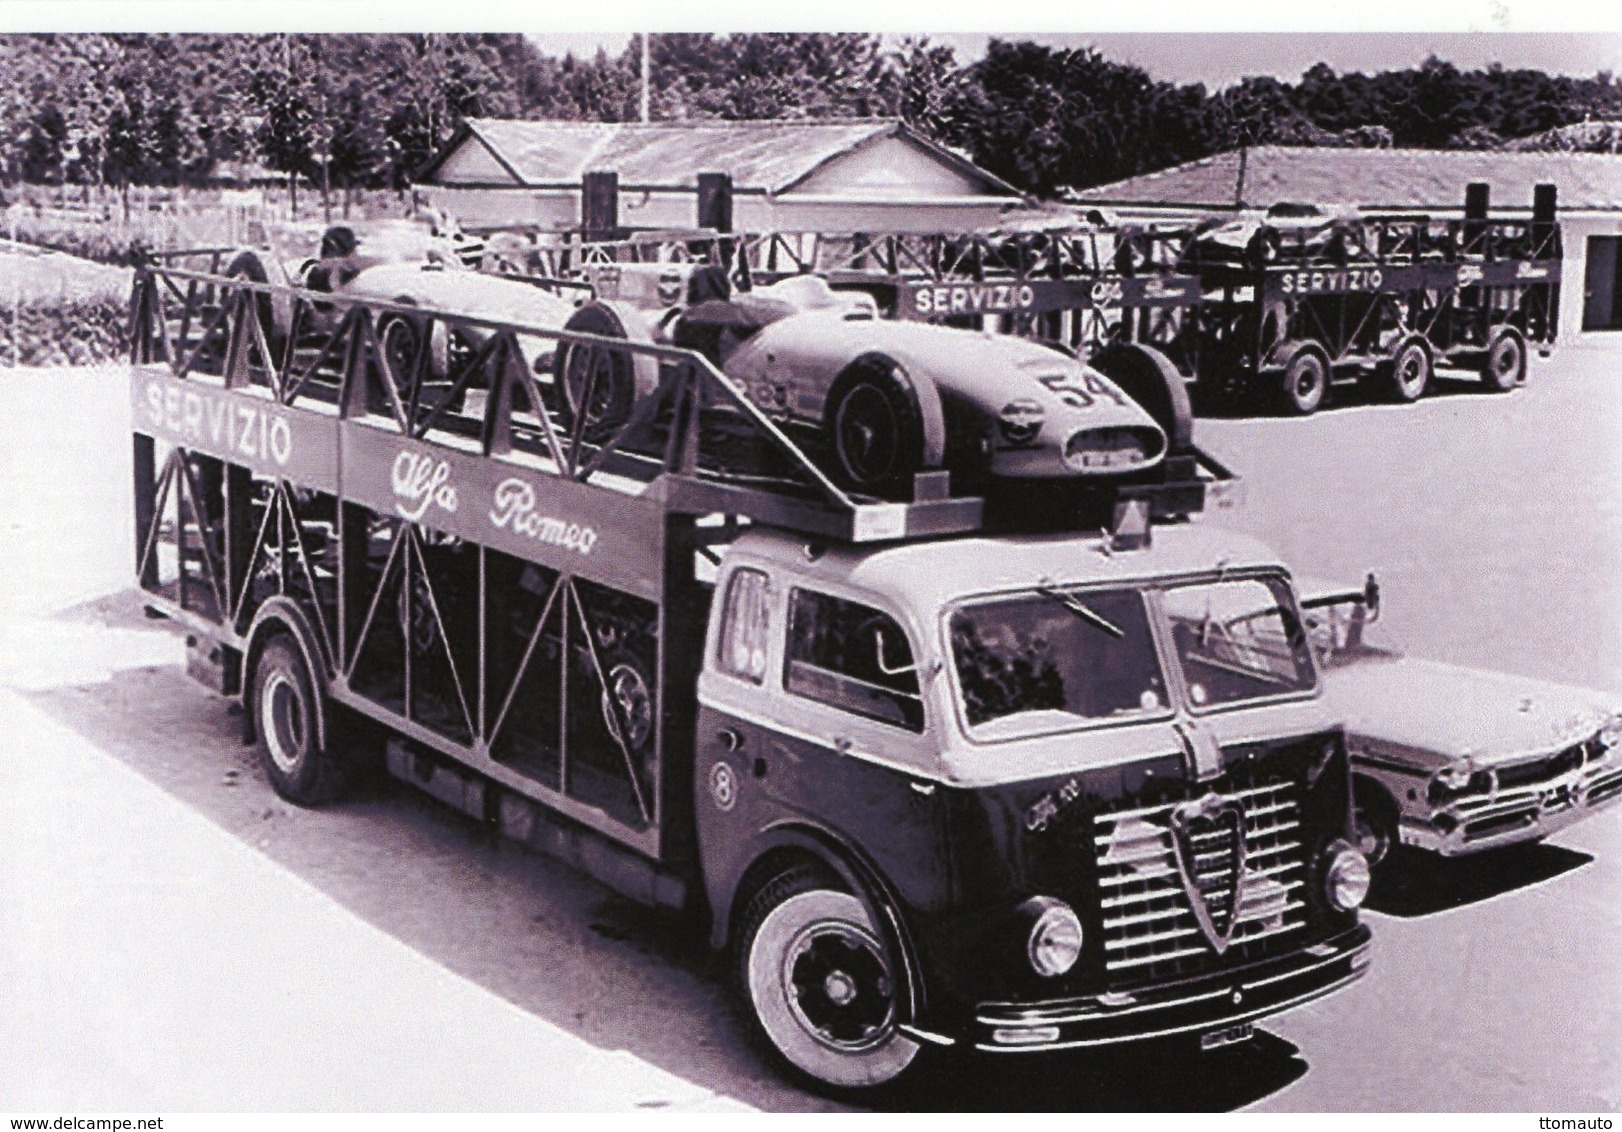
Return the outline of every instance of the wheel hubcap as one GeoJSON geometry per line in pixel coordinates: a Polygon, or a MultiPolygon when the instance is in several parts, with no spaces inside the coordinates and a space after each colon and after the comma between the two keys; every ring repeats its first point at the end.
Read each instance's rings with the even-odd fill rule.
{"type": "Polygon", "coordinates": [[[295,772],[303,756],[305,737],[305,726],[302,698],[296,684],[280,671],[271,674],[262,693],[261,724],[272,760],[279,769],[288,774],[295,772]]]}
{"type": "Polygon", "coordinates": [[[784,991],[795,1018],[806,1031],[823,1044],[846,1053],[872,1048],[894,1035],[893,981],[878,941],[848,924],[825,923],[808,927],[796,937],[783,958],[784,991]]]}
{"type": "Polygon", "coordinates": [[[886,398],[877,389],[863,388],[853,392],[840,407],[836,429],[841,459],[853,479],[863,483],[870,483],[881,479],[892,471],[897,457],[899,424],[886,398]]]}
{"type": "MultiPolygon", "coordinates": [[[[628,663],[614,666],[609,674],[608,693],[619,707],[626,746],[636,751],[648,741],[653,728],[652,697],[640,673],[628,663]]],[[[609,701],[605,695],[604,704],[605,716],[610,712],[609,701]]]]}

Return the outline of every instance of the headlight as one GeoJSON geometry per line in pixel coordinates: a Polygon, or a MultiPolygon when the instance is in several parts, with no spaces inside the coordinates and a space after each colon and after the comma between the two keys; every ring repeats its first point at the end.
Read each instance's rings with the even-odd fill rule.
{"type": "Polygon", "coordinates": [[[1331,905],[1342,911],[1351,911],[1361,906],[1369,891],[1371,876],[1367,859],[1360,850],[1343,841],[1338,841],[1331,845],[1327,853],[1328,866],[1325,870],[1325,895],[1331,905]]]}
{"type": "Polygon", "coordinates": [[[1495,771],[1475,769],[1472,759],[1465,757],[1454,761],[1441,769],[1432,777],[1427,792],[1427,799],[1432,806],[1445,806],[1465,794],[1490,794],[1494,788],[1495,771]]]}
{"type": "Polygon", "coordinates": [[[1456,791],[1462,790],[1467,786],[1475,768],[1469,757],[1454,760],[1437,772],[1435,779],[1451,790],[1456,791]]]}
{"type": "Polygon", "coordinates": [[[1021,911],[1032,920],[1026,943],[1027,956],[1033,970],[1043,977],[1056,977],[1070,971],[1080,956],[1083,940],[1082,926],[1074,911],[1064,902],[1048,897],[1036,897],[1022,904],[1021,911]]]}
{"type": "Polygon", "coordinates": [[[1600,741],[1605,747],[1614,749],[1622,745],[1622,713],[1613,713],[1601,728],[1599,732],[1600,741]]]}

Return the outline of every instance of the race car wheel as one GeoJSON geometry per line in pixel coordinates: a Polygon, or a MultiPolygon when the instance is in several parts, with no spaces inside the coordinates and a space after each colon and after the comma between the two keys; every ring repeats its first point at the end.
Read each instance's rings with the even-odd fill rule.
{"type": "Polygon", "coordinates": [[[1356,778],[1354,782],[1354,823],[1355,843],[1372,867],[1384,860],[1399,842],[1397,809],[1395,804],[1381,788],[1362,778],[1356,778]]]}
{"type": "Polygon", "coordinates": [[[1326,398],[1329,384],[1329,364],[1322,353],[1310,347],[1304,347],[1293,353],[1280,378],[1281,404],[1288,413],[1301,416],[1311,415],[1321,406],[1326,398]]]}
{"type": "Polygon", "coordinates": [[[913,474],[921,467],[925,440],[920,408],[907,376],[892,364],[869,360],[852,365],[832,386],[825,409],[825,423],[837,476],[855,490],[887,498],[899,498],[907,491],[913,474]]]}
{"type": "Polygon", "coordinates": [[[398,392],[404,397],[415,375],[418,355],[422,340],[421,328],[409,315],[389,314],[381,317],[378,323],[378,335],[379,349],[387,362],[398,392]]]}
{"type": "Polygon", "coordinates": [[[1419,399],[1427,388],[1432,372],[1432,364],[1429,352],[1421,342],[1415,339],[1409,339],[1400,346],[1392,360],[1387,371],[1386,391],[1392,399],[1402,403],[1410,403],[1419,399]]]}
{"type": "MultiPolygon", "coordinates": [[[[268,273],[259,255],[252,251],[243,251],[234,257],[226,269],[226,277],[254,283],[268,283],[268,273]]],[[[251,303],[273,354],[279,350],[279,336],[275,315],[275,306],[270,292],[258,292],[253,296],[251,303]]],[[[269,365],[276,365],[276,358],[266,360],[269,365]]]]}
{"type": "Polygon", "coordinates": [[[1186,384],[1181,373],[1166,355],[1154,348],[1135,343],[1120,343],[1107,348],[1096,357],[1094,365],[1152,417],[1166,435],[1169,451],[1186,452],[1192,447],[1193,415],[1186,384]]]}
{"type": "Polygon", "coordinates": [[[914,1062],[919,1046],[901,1034],[896,1021],[900,987],[895,965],[864,903],[850,893],[833,888],[822,874],[806,866],[786,871],[759,891],[747,905],[742,924],[737,973],[742,996],[761,1035],[793,1069],[824,1085],[842,1089],[872,1088],[896,1079],[914,1062]]]}
{"type": "Polygon", "coordinates": [[[256,742],[262,768],[275,791],[284,798],[301,806],[315,806],[334,799],[343,789],[344,777],[342,764],[320,746],[316,726],[316,688],[299,649],[288,636],[278,635],[266,644],[254,668],[252,694],[256,742]]]}
{"type": "MultiPolygon", "coordinates": [[[[637,383],[634,358],[628,353],[590,343],[571,342],[560,345],[556,370],[561,391],[559,413],[565,429],[572,432],[578,419],[585,417],[583,436],[588,443],[603,443],[620,430],[629,419],[637,398],[637,383]]],[[[592,303],[575,312],[565,325],[565,330],[613,338],[627,338],[626,329],[619,318],[607,308],[592,303]]]]}
{"type": "Polygon", "coordinates": [[[1501,326],[1490,338],[1481,363],[1481,374],[1487,389],[1494,392],[1507,392],[1525,380],[1527,365],[1527,356],[1525,344],[1518,332],[1511,328],[1501,326]]]}

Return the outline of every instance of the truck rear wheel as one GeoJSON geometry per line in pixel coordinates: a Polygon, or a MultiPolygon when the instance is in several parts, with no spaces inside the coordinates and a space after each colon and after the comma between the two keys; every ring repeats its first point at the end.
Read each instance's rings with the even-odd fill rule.
{"type": "Polygon", "coordinates": [[[894,963],[862,900],[834,887],[816,871],[803,867],[789,870],[762,888],[749,903],[744,917],[738,966],[739,986],[757,1027],[776,1052],[795,1070],[822,1084],[842,1089],[876,1087],[896,1079],[912,1064],[920,1047],[898,1031],[896,1004],[900,987],[894,963]]]}
{"type": "Polygon", "coordinates": [[[1330,371],[1327,359],[1316,348],[1305,347],[1295,350],[1280,377],[1279,393],[1282,408],[1291,415],[1305,416],[1314,413],[1325,401],[1329,387],[1330,371]]]}
{"type": "Polygon", "coordinates": [[[338,796],[345,782],[339,761],[320,747],[316,724],[316,690],[300,651],[287,636],[277,636],[266,644],[255,666],[252,690],[256,741],[261,764],[273,788],[282,797],[301,806],[317,806],[338,796]]]}
{"type": "Polygon", "coordinates": [[[1488,390],[1495,392],[1507,392],[1525,380],[1527,364],[1527,355],[1524,341],[1518,333],[1510,328],[1499,328],[1490,339],[1481,362],[1481,375],[1488,390]]]}
{"type": "Polygon", "coordinates": [[[1410,403],[1418,400],[1426,390],[1432,373],[1431,355],[1418,339],[1409,339],[1399,347],[1386,371],[1385,391],[1391,399],[1401,403],[1410,403]]]}

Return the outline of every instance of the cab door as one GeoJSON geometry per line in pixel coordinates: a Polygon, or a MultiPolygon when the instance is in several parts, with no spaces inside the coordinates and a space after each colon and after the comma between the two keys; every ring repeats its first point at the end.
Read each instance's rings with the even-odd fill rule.
{"type": "Polygon", "coordinates": [[[942,788],[932,770],[938,758],[930,731],[938,725],[922,692],[929,677],[914,664],[918,652],[899,618],[874,601],[810,582],[769,578],[765,571],[739,565],[724,583],[711,663],[703,681],[695,769],[699,843],[708,880],[727,892],[753,860],[790,830],[808,831],[874,864],[907,903],[937,904],[947,890],[942,788]]]}

